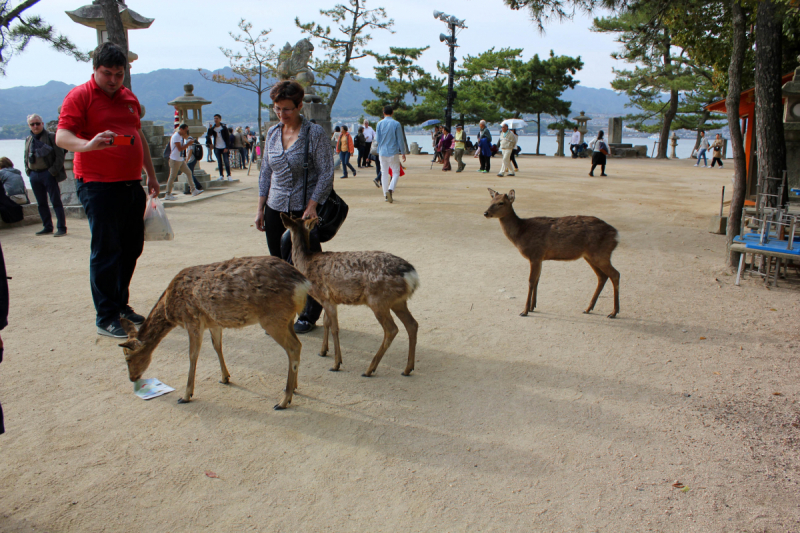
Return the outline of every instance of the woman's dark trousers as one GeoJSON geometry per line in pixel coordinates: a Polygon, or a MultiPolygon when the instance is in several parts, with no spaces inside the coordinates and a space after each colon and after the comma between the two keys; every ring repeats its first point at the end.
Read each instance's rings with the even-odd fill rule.
{"type": "Polygon", "coordinates": [[[57,229],[60,231],[66,231],[65,213],[62,202],[60,189],[56,178],[51,175],[49,171],[44,170],[42,171],[31,171],[30,178],[31,187],[38,205],[38,210],[45,230],[52,231],[53,229],[52,217],[48,203],[48,196],[53,207],[57,220],[57,229]]]}
{"type": "Polygon", "coordinates": [[[362,146],[357,149],[358,150],[357,165],[359,167],[363,167],[367,166],[368,160],[368,156],[369,152],[367,148],[362,146]]]}
{"type": "Polygon", "coordinates": [[[192,162],[187,164],[192,174],[192,178],[194,182],[195,186],[197,190],[203,190],[203,188],[200,183],[194,176],[194,169],[197,163],[198,162],[195,158],[192,162]]]}
{"type": "Polygon", "coordinates": [[[144,238],[144,224],[143,219],[146,203],[146,195],[140,181],[132,181],[108,183],[100,182],[77,182],[77,192],[88,219],[91,235],[90,280],[92,295],[97,314],[96,325],[103,327],[113,320],[118,320],[121,313],[129,309],[129,287],[138,258],[142,254],[144,238]]]}
{"type": "MultiPolygon", "coordinates": [[[[282,246],[282,237],[284,233],[289,231],[284,227],[280,217],[280,212],[272,209],[268,206],[265,206],[264,221],[264,225],[268,247],[271,256],[280,257],[292,265],[291,252],[291,240],[288,240],[288,245],[282,246]]],[[[305,307],[298,319],[314,324],[319,318],[322,312],[322,306],[309,295],[305,307]]],[[[314,252],[321,252],[322,250],[318,235],[317,227],[310,232],[310,250],[314,252]]],[[[302,217],[303,211],[291,211],[286,213],[290,216],[296,218],[302,217]]]]}
{"type": "Polygon", "coordinates": [[[479,155],[479,159],[481,166],[480,170],[484,170],[488,172],[490,171],[490,156],[479,155]]]}

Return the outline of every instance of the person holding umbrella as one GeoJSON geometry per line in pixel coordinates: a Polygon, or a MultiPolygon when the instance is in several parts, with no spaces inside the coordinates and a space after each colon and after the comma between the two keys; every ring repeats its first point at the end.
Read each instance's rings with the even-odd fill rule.
{"type": "Polygon", "coordinates": [[[517,137],[513,132],[509,131],[509,124],[505,122],[501,124],[500,143],[500,148],[502,152],[502,163],[500,171],[496,176],[503,177],[506,172],[511,176],[515,175],[512,169],[511,160],[511,155],[512,155],[517,143],[517,137]]]}

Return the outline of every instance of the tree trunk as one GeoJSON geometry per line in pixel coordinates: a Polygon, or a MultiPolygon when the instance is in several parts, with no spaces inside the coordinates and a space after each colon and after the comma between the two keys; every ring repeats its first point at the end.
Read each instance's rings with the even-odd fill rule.
{"type": "MultiPolygon", "coordinates": [[[[782,25],[779,19],[778,7],[773,0],[763,0],[758,3],[756,27],[755,78],[755,104],[757,147],[758,176],[761,181],[768,177],[780,178],[786,167],[786,148],[784,134],[781,75],[781,65],[782,61],[781,40],[782,25]]],[[[770,181],[770,194],[776,194],[780,183],[770,181]]],[[[788,189],[783,193],[788,200],[788,189]]],[[[777,202],[771,200],[771,205],[777,206],[777,202]]],[[[787,200],[781,199],[781,205],[787,200]]]]}
{"type": "Polygon", "coordinates": [[[670,93],[670,99],[669,106],[665,114],[660,134],[659,148],[656,159],[666,159],[669,142],[669,135],[672,121],[673,121],[677,113],[679,98],[679,94],[677,90],[672,90],[670,93]]]}
{"type": "Polygon", "coordinates": [[[536,153],[537,157],[539,155],[540,145],[540,134],[541,114],[537,112],[537,142],[536,153]]]}
{"type": "Polygon", "coordinates": [[[361,0],[355,0],[351,6],[354,12],[350,32],[350,40],[345,49],[345,56],[341,64],[341,68],[337,76],[334,86],[329,94],[326,102],[328,117],[331,116],[333,106],[342,86],[343,82],[349,71],[349,64],[353,53],[355,37],[358,31],[358,20],[361,15],[360,11],[361,7],[361,0]]]}
{"type": "Polygon", "coordinates": [[[99,0],[102,9],[109,41],[121,47],[126,55],[125,74],[123,85],[131,90],[130,66],[127,61],[128,49],[128,45],[126,33],[119,13],[119,5],[116,0],[99,0]]]}
{"type": "MultiPolygon", "coordinates": [[[[743,139],[739,117],[739,110],[741,90],[741,79],[746,45],[745,24],[745,18],[742,7],[738,0],[731,0],[730,7],[730,13],[732,29],[731,36],[731,57],[728,74],[729,81],[726,101],[726,105],[731,145],[733,155],[734,183],[728,220],[726,241],[729,249],[734,237],[739,234],[746,187],[746,163],[743,139]]],[[[738,266],[739,253],[729,252],[728,265],[734,268],[738,266]]]]}

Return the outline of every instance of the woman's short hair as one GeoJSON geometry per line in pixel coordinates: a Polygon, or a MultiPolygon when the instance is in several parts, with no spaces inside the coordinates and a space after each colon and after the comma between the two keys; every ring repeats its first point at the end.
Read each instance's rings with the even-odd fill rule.
{"type": "Polygon", "coordinates": [[[0,157],[0,169],[13,168],[13,164],[9,158],[5,157],[0,157]]]}
{"type": "Polygon", "coordinates": [[[338,126],[335,126],[334,131],[335,132],[340,132],[341,130],[340,126],[336,125],[338,126]]]}
{"type": "Polygon", "coordinates": [[[443,126],[443,130],[449,134],[450,132],[450,128],[446,126],[443,126]]]}
{"type": "Polygon", "coordinates": [[[273,103],[283,100],[289,100],[293,102],[296,107],[300,105],[305,94],[303,87],[295,81],[290,80],[286,80],[278,83],[270,90],[270,97],[273,103]]]}

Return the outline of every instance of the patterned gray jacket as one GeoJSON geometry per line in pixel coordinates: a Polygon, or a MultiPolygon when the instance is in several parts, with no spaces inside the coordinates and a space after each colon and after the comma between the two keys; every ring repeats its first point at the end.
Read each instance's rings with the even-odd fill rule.
{"type": "Polygon", "coordinates": [[[265,146],[265,156],[262,162],[259,184],[259,196],[267,198],[267,205],[274,210],[283,212],[304,210],[308,200],[314,200],[321,205],[327,200],[333,185],[333,155],[327,135],[321,126],[309,122],[303,117],[303,124],[296,142],[284,152],[282,142],[282,123],[275,125],[268,131],[265,146]],[[306,134],[310,135],[308,164],[309,164],[307,191],[307,199],[303,199],[303,164],[306,134]]]}

